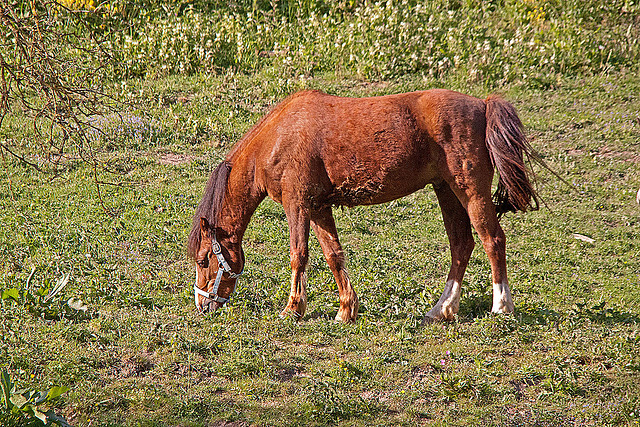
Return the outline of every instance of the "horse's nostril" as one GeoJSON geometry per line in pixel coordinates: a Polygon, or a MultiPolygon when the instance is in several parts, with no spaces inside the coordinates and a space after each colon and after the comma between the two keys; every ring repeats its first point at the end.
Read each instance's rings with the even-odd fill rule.
{"type": "Polygon", "coordinates": [[[201,302],[196,306],[201,314],[205,314],[209,312],[210,310],[210,302],[205,302],[208,300],[205,300],[201,302]]]}
{"type": "Polygon", "coordinates": [[[203,314],[211,313],[215,312],[218,308],[218,305],[213,301],[208,301],[210,302],[206,302],[201,305],[201,311],[199,311],[203,314]]]}

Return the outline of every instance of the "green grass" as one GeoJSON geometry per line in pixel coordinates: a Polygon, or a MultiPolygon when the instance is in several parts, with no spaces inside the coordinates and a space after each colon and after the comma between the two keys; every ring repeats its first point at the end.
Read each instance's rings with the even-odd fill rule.
{"type": "MultiPolygon", "coordinates": [[[[490,269],[485,255],[478,244],[466,273],[459,317],[453,323],[421,325],[422,317],[439,297],[449,266],[448,244],[436,199],[429,188],[386,205],[335,210],[337,226],[349,260],[349,269],[361,302],[360,317],[353,326],[332,322],[338,306],[336,286],[314,237],[310,243],[308,315],[298,323],[277,318],[286,301],[289,285],[288,232],[282,207],[266,200],[254,216],[243,242],[248,262],[231,306],[209,317],[195,314],[192,292],[193,269],[183,246],[207,176],[233,144],[281,95],[278,83],[257,75],[194,76],[127,82],[131,94],[154,121],[158,134],[146,140],[126,140],[105,155],[134,160],[121,178],[125,186],[101,186],[104,203],[118,215],[109,218],[100,206],[90,171],[84,164],[69,162],[58,177],[43,176],[7,156],[0,171],[0,290],[17,289],[19,296],[2,299],[0,361],[20,387],[42,389],[60,385],[71,389],[54,403],[54,410],[74,425],[271,425],[637,425],[640,420],[640,211],[634,196],[640,185],[640,79],[631,72],[579,79],[564,78],[553,90],[510,85],[500,91],[515,104],[543,159],[576,187],[574,192],[542,169],[538,185],[547,206],[527,215],[508,215],[501,221],[508,238],[508,266],[517,312],[511,316],[491,316],[490,269]],[[43,296],[67,273],[70,282],[46,303],[43,296]],[[87,312],[70,307],[72,296],[87,305],[87,312]],[[572,237],[576,233],[595,239],[593,244],[572,237]]],[[[343,95],[375,95],[435,86],[416,76],[374,84],[326,76],[294,81],[289,89],[312,87],[343,95]]],[[[452,79],[439,84],[483,97],[487,88],[452,79]]],[[[21,119],[8,117],[9,129],[21,119]]]]}
{"type": "Polygon", "coordinates": [[[453,0],[423,1],[351,1],[337,2],[288,0],[284,1],[239,1],[211,7],[213,2],[190,2],[188,7],[180,2],[156,2],[133,8],[127,24],[134,23],[127,31],[119,31],[116,15],[103,26],[108,33],[110,45],[119,60],[116,67],[119,74],[150,77],[179,73],[232,69],[253,72],[275,67],[279,78],[286,81],[301,75],[308,77],[320,72],[359,76],[369,79],[396,78],[409,74],[418,74],[427,78],[453,76],[475,82],[489,81],[502,83],[524,81],[544,87],[552,86],[561,76],[591,74],[621,69],[637,63],[640,51],[636,18],[640,9],[636,1],[515,0],[478,2],[453,0]]]}
{"type": "MultiPolygon", "coordinates": [[[[49,14],[46,22],[82,32],[78,19],[94,24],[115,59],[104,70],[116,80],[103,85],[119,100],[136,109],[92,121],[105,132],[90,139],[98,159],[119,173],[98,176],[117,185],[102,185],[100,202],[92,169],[72,152],[60,162],[58,175],[40,174],[2,151],[0,174],[0,366],[18,389],[69,391],[41,405],[79,426],[464,425],[640,425],[640,207],[634,202],[640,183],[640,94],[638,1],[563,0],[380,2],[304,0],[240,2],[112,2],[95,13],[49,14]],[[508,269],[517,311],[511,316],[492,316],[489,262],[478,244],[467,269],[459,316],[452,323],[422,325],[422,318],[441,293],[451,260],[436,198],[429,188],[387,205],[334,210],[361,307],[358,321],[352,325],[335,324],[338,291],[315,238],[310,241],[308,314],[299,323],[277,317],[289,294],[288,232],[282,207],[267,199],[256,211],[243,242],[248,262],[231,305],[209,317],[195,314],[192,291],[193,267],[185,253],[184,243],[207,177],[232,146],[273,104],[298,89],[315,88],[346,96],[371,96],[444,86],[480,97],[496,91],[515,104],[539,154],[574,187],[567,187],[545,170],[539,170],[538,186],[545,203],[540,211],[502,218],[508,244],[508,269]]],[[[0,139],[46,169],[30,120],[16,107],[3,119],[0,139]]],[[[19,425],[20,418],[0,407],[0,424],[19,425]]]]}

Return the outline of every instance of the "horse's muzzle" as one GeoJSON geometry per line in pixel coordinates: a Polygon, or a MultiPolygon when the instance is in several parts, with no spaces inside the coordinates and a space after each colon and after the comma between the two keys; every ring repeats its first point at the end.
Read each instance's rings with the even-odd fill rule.
{"type": "Polygon", "coordinates": [[[206,299],[203,303],[199,308],[201,313],[204,314],[212,313],[221,308],[221,304],[215,301],[206,299]]]}

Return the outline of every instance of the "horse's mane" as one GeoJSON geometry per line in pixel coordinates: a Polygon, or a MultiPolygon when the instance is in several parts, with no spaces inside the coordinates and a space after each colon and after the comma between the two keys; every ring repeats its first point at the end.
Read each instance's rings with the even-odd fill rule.
{"type": "Polygon", "coordinates": [[[215,227],[217,223],[217,219],[225,196],[229,175],[231,171],[231,163],[225,160],[217,166],[211,175],[206,185],[202,199],[194,214],[192,226],[187,245],[187,252],[190,257],[195,258],[196,254],[201,242],[200,221],[201,217],[207,219],[211,227],[215,227]]]}

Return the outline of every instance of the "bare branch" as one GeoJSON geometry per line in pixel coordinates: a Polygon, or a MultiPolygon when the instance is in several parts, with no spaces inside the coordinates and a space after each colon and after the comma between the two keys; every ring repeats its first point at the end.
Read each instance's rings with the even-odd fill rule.
{"type": "Polygon", "coordinates": [[[105,181],[99,179],[100,172],[113,173],[92,146],[96,141],[86,132],[96,128],[91,122],[92,117],[113,113],[124,106],[104,89],[103,82],[108,81],[109,73],[113,66],[113,59],[104,43],[104,38],[98,30],[103,14],[98,11],[73,10],[54,0],[45,1],[27,0],[20,1],[0,0],[0,131],[8,116],[20,112],[31,119],[33,135],[22,141],[11,138],[0,140],[0,151],[4,151],[40,172],[47,172],[42,166],[42,159],[49,163],[53,173],[57,174],[59,163],[66,158],[79,158],[91,168],[99,199],[102,206],[109,215],[113,214],[104,204],[99,186],[105,181]]]}

